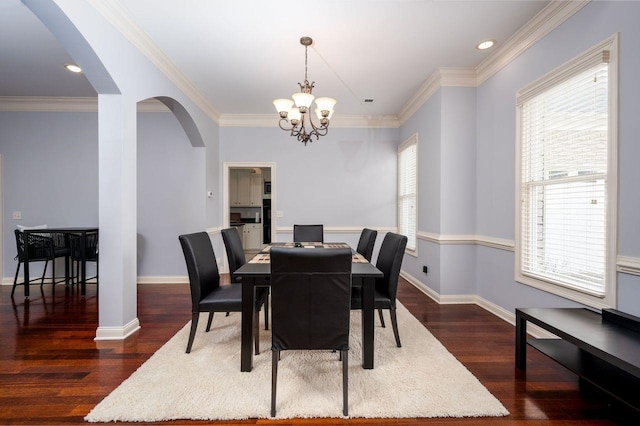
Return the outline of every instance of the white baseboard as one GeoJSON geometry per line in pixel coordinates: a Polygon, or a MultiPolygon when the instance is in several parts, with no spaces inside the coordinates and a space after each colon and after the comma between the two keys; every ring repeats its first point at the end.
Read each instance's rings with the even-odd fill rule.
{"type": "Polygon", "coordinates": [[[127,324],[122,327],[98,327],[96,331],[96,336],[93,341],[104,341],[123,340],[125,339],[140,329],[140,326],[138,318],[136,318],[127,324]]]}
{"type": "Polygon", "coordinates": [[[188,284],[189,282],[188,276],[138,276],[137,279],[137,284],[188,284]]]}
{"type": "MultiPolygon", "coordinates": [[[[441,295],[405,271],[401,271],[401,276],[407,280],[411,284],[426,295],[439,304],[475,304],[508,323],[515,326],[515,312],[511,312],[477,295],[441,295]]],[[[541,328],[531,323],[527,323],[527,330],[529,335],[536,338],[556,338],[558,337],[541,328]]],[[[514,342],[515,340],[515,330],[514,332],[514,342]]]]}

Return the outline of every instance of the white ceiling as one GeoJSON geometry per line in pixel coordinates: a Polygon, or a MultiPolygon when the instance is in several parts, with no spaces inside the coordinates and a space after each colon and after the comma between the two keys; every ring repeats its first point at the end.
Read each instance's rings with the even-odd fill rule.
{"type": "MultiPolygon", "coordinates": [[[[475,67],[492,52],[476,50],[475,46],[480,40],[495,39],[498,47],[550,2],[540,1],[335,0],[311,1],[242,0],[226,1],[197,0],[110,0],[112,6],[122,8],[201,92],[211,105],[221,114],[275,114],[272,99],[289,96],[298,90],[297,82],[304,81],[304,47],[299,44],[300,36],[310,36],[315,40],[308,52],[308,78],[315,83],[314,95],[337,98],[336,115],[396,115],[431,74],[439,67],[475,67]],[[374,98],[374,103],[363,103],[364,98],[374,98]]],[[[0,96],[96,96],[85,78],[65,71],[62,64],[73,61],[35,16],[18,0],[1,0],[0,5],[0,96]]]]}

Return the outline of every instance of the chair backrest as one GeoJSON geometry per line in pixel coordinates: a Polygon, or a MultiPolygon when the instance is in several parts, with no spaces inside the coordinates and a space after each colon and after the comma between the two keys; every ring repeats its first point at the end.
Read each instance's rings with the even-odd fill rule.
{"type": "Polygon", "coordinates": [[[395,302],[397,290],[399,275],[403,258],[407,242],[407,236],[389,232],[385,235],[378,256],[376,266],[384,275],[384,278],[379,278],[376,282],[376,289],[383,294],[391,299],[392,306],[395,306],[395,302]]]}
{"type": "Polygon", "coordinates": [[[26,261],[25,250],[28,250],[30,262],[37,261],[50,260],[54,258],[54,248],[53,239],[43,235],[32,233],[25,234],[22,230],[17,229],[13,232],[15,233],[17,253],[17,257],[20,262],[26,261]]]}
{"type": "Polygon", "coordinates": [[[323,225],[294,225],[293,230],[293,242],[324,242],[323,237],[323,225]]]}
{"type": "MultiPolygon", "coordinates": [[[[242,244],[239,233],[236,227],[221,230],[223,240],[226,250],[230,274],[232,274],[239,268],[246,263],[246,260],[242,244]]],[[[231,281],[239,281],[237,278],[231,281]]]]}
{"type": "Polygon", "coordinates": [[[314,249],[283,247],[272,247],[270,251],[272,307],[272,350],[299,349],[324,349],[347,350],[349,342],[349,329],[351,282],[351,267],[352,257],[350,249],[314,249]]]}
{"type": "Polygon", "coordinates": [[[375,242],[377,235],[377,231],[368,228],[364,228],[361,233],[361,235],[357,247],[356,251],[367,259],[367,261],[371,262],[375,242]]]}
{"type": "MultiPolygon", "coordinates": [[[[99,240],[99,236],[98,232],[91,232],[86,234],[84,239],[85,243],[85,260],[93,261],[97,260],[99,251],[98,246],[99,240]]],[[[70,251],[71,257],[75,260],[82,260],[82,237],[79,235],[70,235],[70,251]]]]}
{"type": "Polygon", "coordinates": [[[189,277],[192,301],[192,312],[198,312],[198,305],[200,301],[220,285],[220,280],[218,268],[214,251],[209,236],[206,232],[201,232],[197,233],[180,235],[179,238],[185,258],[189,277]]]}

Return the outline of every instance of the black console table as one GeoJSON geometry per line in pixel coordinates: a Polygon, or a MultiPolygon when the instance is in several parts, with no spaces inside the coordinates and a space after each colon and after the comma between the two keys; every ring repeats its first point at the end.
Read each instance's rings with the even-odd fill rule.
{"type": "Polygon", "coordinates": [[[640,333],[640,318],[610,309],[603,310],[602,314],[583,308],[518,308],[516,312],[516,368],[526,369],[526,345],[528,344],[548,356],[575,373],[580,377],[626,405],[640,412],[640,333]],[[527,339],[527,320],[557,336],[561,339],[527,339]]]}

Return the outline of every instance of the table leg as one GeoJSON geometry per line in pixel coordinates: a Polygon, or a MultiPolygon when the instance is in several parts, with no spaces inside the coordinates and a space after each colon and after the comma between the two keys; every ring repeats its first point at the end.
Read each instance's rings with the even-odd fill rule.
{"type": "Polygon", "coordinates": [[[368,369],[374,369],[374,315],[375,311],[374,306],[374,296],[375,278],[364,278],[362,284],[362,332],[363,364],[363,368],[368,369]]]}
{"type": "Polygon", "coordinates": [[[526,369],[526,356],[527,326],[527,322],[525,318],[523,318],[519,310],[516,309],[516,332],[515,355],[515,364],[518,369],[526,369]]]}
{"type": "Polygon", "coordinates": [[[86,232],[81,232],[81,260],[82,258],[81,265],[81,296],[86,296],[86,232]]]}
{"type": "MultiPolygon", "coordinates": [[[[245,276],[242,279],[242,302],[241,341],[241,372],[251,372],[253,364],[253,343],[254,339],[253,332],[253,328],[254,320],[253,316],[255,313],[254,302],[255,277],[245,276]]],[[[232,285],[239,285],[237,284],[229,284],[232,285]]]]}

